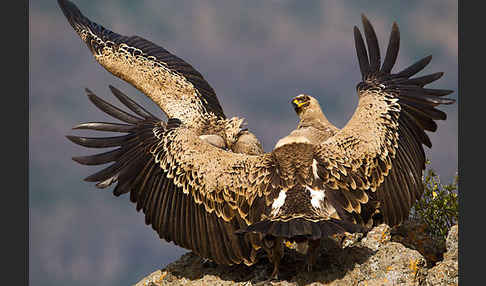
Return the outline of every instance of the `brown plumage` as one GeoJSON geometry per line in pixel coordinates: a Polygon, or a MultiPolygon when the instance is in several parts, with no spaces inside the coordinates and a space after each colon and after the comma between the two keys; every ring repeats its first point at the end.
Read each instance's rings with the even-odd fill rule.
{"type": "MultiPolygon", "coordinates": [[[[238,153],[246,154],[251,155],[256,155],[261,154],[264,152],[262,147],[259,141],[254,134],[247,130],[243,130],[237,135],[237,139],[231,147],[231,151],[238,153]]],[[[219,135],[215,134],[209,134],[205,135],[198,136],[201,140],[214,146],[221,149],[227,149],[227,146],[223,137],[219,135]]]]}
{"type": "MultiPolygon", "coordinates": [[[[85,179],[100,188],[116,185],[113,191],[116,196],[128,193],[137,210],[144,212],[147,223],[163,238],[221,264],[255,264],[258,251],[264,250],[273,264],[272,276],[276,278],[285,243],[296,243],[298,251],[307,255],[309,267],[315,261],[320,240],[334,234],[362,231],[377,210],[387,224],[394,225],[405,219],[412,205],[422,195],[423,187],[421,178],[425,165],[425,157],[422,145],[432,146],[424,130],[435,131],[436,127],[434,120],[445,119],[445,113],[434,108],[441,104],[449,104],[455,101],[441,97],[453,91],[422,88],[427,84],[439,78],[441,74],[411,78],[431,61],[428,57],[397,73],[391,73],[399,49],[399,34],[397,24],[393,25],[388,49],[381,68],[378,44],[372,26],[363,15],[367,50],[359,30],[355,26],[355,43],[363,81],[358,84],[359,105],[349,122],[340,130],[329,124],[316,101],[309,97],[311,109],[296,110],[301,118],[298,128],[279,141],[271,152],[261,153],[259,148],[247,148],[257,139],[240,130],[229,137],[222,124],[239,126],[239,121],[226,122],[216,105],[203,105],[211,115],[212,125],[199,125],[194,118],[206,117],[206,113],[193,112],[199,107],[182,102],[176,111],[168,108],[169,121],[165,122],[155,117],[112,86],[111,91],[130,112],[123,111],[101,99],[87,89],[89,99],[100,109],[123,123],[83,123],[74,128],[126,133],[116,137],[94,138],[67,136],[74,143],[91,148],[119,147],[110,151],[94,155],[74,157],[75,161],[85,165],[112,164],[85,179]],[[239,136],[245,136],[240,146],[245,153],[237,153],[224,147],[216,136],[215,144],[208,142],[208,133],[222,137],[227,145],[228,138],[233,136],[232,146],[239,136]],[[212,132],[201,132],[212,128],[212,132]]],[[[67,17],[75,29],[87,26],[86,20],[71,2],[59,1],[67,17]]],[[[99,26],[89,22],[90,31],[100,31],[99,26]]],[[[183,92],[194,94],[194,89],[189,89],[183,92]]],[[[158,77],[171,77],[169,72],[158,77]]],[[[132,73],[137,74],[137,66],[132,73]]]]}
{"type": "MultiPolygon", "coordinates": [[[[242,124],[244,120],[237,117],[227,119],[213,89],[200,73],[188,63],[159,46],[139,36],[124,36],[111,31],[85,17],[72,2],[64,0],[57,0],[67,19],[76,32],[89,48],[97,62],[101,64],[107,71],[131,84],[146,95],[161,108],[168,118],[177,118],[187,126],[191,127],[203,135],[218,135],[225,141],[224,147],[232,149],[242,130],[242,124]]],[[[251,149],[258,149],[259,143],[251,149]]]]}
{"type": "Polygon", "coordinates": [[[251,155],[256,155],[263,154],[264,152],[263,148],[257,137],[252,133],[247,130],[242,130],[238,135],[236,142],[232,145],[232,151],[236,153],[239,153],[251,155]]]}
{"type": "Polygon", "coordinates": [[[312,144],[318,144],[335,135],[339,129],[327,120],[327,118],[324,114],[318,102],[314,97],[305,94],[301,94],[292,99],[292,104],[300,120],[296,130],[293,131],[294,134],[299,134],[310,140],[312,144]]]}
{"type": "Polygon", "coordinates": [[[226,144],[223,137],[220,136],[215,134],[209,134],[205,135],[200,135],[199,138],[203,141],[212,145],[218,148],[224,149],[226,148],[226,144]]]}

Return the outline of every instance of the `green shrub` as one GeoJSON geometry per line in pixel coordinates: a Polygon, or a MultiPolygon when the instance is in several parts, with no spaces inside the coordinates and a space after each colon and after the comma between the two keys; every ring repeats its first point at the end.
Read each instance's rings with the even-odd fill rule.
{"type": "MultiPolygon", "coordinates": [[[[458,175],[456,175],[453,182],[445,185],[441,184],[438,176],[432,168],[427,168],[423,178],[423,182],[425,186],[424,193],[420,200],[417,201],[411,211],[411,219],[416,220],[426,225],[428,231],[432,236],[438,240],[445,240],[450,228],[458,222],[459,209],[458,202],[458,175]]],[[[426,165],[430,165],[430,161],[427,161],[426,165]]]]}

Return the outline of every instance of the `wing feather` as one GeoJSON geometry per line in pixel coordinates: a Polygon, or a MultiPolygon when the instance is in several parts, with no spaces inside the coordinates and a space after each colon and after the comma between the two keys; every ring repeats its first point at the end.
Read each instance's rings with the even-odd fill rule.
{"type": "Polygon", "coordinates": [[[376,36],[375,32],[371,24],[367,18],[363,15],[362,16],[362,20],[364,28],[365,36],[368,47],[369,54],[370,72],[373,73],[377,72],[380,67],[381,62],[379,45],[378,44],[378,40],[376,36]]]}
{"type": "Polygon", "coordinates": [[[120,156],[123,151],[121,148],[120,148],[106,152],[97,154],[96,155],[84,156],[73,157],[72,159],[77,162],[84,165],[99,165],[107,163],[114,161],[120,156]]]}
{"type": "Polygon", "coordinates": [[[432,59],[432,55],[428,55],[430,56],[425,57],[408,67],[394,75],[392,75],[392,77],[399,78],[408,78],[424,69],[430,62],[432,59]]]}
{"type": "Polygon", "coordinates": [[[117,98],[117,99],[132,111],[143,118],[157,118],[157,117],[136,103],[118,89],[111,85],[109,85],[109,87],[112,92],[117,98]]]}
{"type": "MultiPolygon", "coordinates": [[[[209,258],[221,264],[251,264],[256,261],[255,250],[248,236],[234,234],[238,229],[245,228],[252,222],[260,219],[265,207],[250,208],[252,204],[258,206],[265,205],[262,201],[265,195],[260,189],[270,184],[270,172],[266,169],[269,154],[252,156],[224,151],[202,141],[191,128],[187,128],[180,120],[172,119],[165,123],[145,110],[116,88],[110,87],[114,96],[136,116],[130,114],[99,98],[92,91],[86,90],[91,101],[101,110],[115,118],[128,123],[121,129],[128,134],[112,137],[92,137],[66,136],[74,143],[92,148],[119,147],[110,151],[93,155],[73,157],[75,161],[85,165],[98,165],[114,162],[84,179],[96,183],[100,189],[116,184],[113,193],[118,196],[126,193],[130,193],[130,199],[136,206],[136,211],[144,211],[146,224],[151,225],[161,238],[193,251],[203,257],[209,258]],[[250,182],[249,178],[257,178],[250,182]]],[[[120,132],[117,124],[93,122],[80,125],[83,129],[120,132]]]]}
{"type": "Polygon", "coordinates": [[[178,221],[176,223],[177,227],[176,234],[176,240],[174,241],[180,241],[181,243],[184,247],[188,247],[189,245],[187,241],[188,237],[188,233],[186,231],[186,219],[185,217],[187,209],[187,204],[186,206],[187,199],[187,195],[182,193],[183,194],[178,194],[179,199],[178,206],[177,206],[179,211],[177,215],[174,217],[176,217],[178,221]]]}
{"type": "MultiPolygon", "coordinates": [[[[213,89],[199,72],[183,60],[151,42],[138,36],[124,36],[113,32],[93,22],[83,15],[77,7],[69,0],[58,0],[58,3],[67,19],[76,32],[87,45],[97,61],[107,70],[116,76],[128,82],[152,99],[166,114],[168,118],[177,118],[187,124],[200,124],[205,114],[211,113],[220,118],[226,118],[213,89]]],[[[142,109],[133,110],[137,115],[145,116],[148,112],[142,109]]],[[[128,102],[123,102],[128,107],[134,107],[128,102]]],[[[120,115],[129,118],[126,114],[120,113],[120,115]]],[[[113,90],[116,96],[117,91],[113,90]]]]}
{"type": "Polygon", "coordinates": [[[383,203],[383,215],[387,218],[387,222],[394,222],[398,219],[394,205],[392,197],[388,190],[392,190],[391,189],[389,185],[389,180],[385,180],[387,181],[383,184],[383,190],[382,192],[378,192],[378,196],[383,203]]]}
{"type": "Polygon", "coordinates": [[[115,118],[116,118],[127,123],[135,124],[136,123],[140,121],[140,118],[135,117],[124,111],[112,105],[93,94],[89,89],[86,89],[87,95],[91,102],[101,110],[115,118]]]}
{"type": "Polygon", "coordinates": [[[398,26],[395,21],[392,26],[392,30],[391,32],[387,50],[383,64],[381,68],[381,72],[387,74],[389,74],[395,63],[398,55],[400,40],[400,35],[398,27],[398,26]]]}
{"type": "Polygon", "coordinates": [[[444,73],[442,72],[439,72],[420,77],[409,79],[403,82],[409,85],[422,87],[432,82],[437,80],[442,77],[444,73]]]}
{"type": "Polygon", "coordinates": [[[145,201],[143,207],[143,211],[146,215],[145,216],[145,222],[148,226],[155,222],[154,219],[155,218],[154,213],[155,205],[159,200],[159,196],[163,195],[163,192],[159,192],[158,190],[162,189],[164,184],[166,181],[159,177],[159,179],[157,183],[151,190],[149,195],[145,201]]]}
{"type": "Polygon", "coordinates": [[[124,124],[116,123],[94,122],[89,122],[85,123],[79,124],[73,127],[73,129],[87,129],[101,131],[108,131],[115,132],[128,133],[132,131],[134,127],[133,125],[124,124]]]}
{"type": "Polygon", "coordinates": [[[211,253],[209,237],[208,233],[206,229],[206,214],[207,214],[203,209],[204,205],[198,205],[197,207],[201,211],[197,212],[196,218],[197,217],[200,225],[199,230],[199,241],[201,242],[200,247],[201,247],[200,251],[200,255],[203,257],[211,257],[211,253]]]}
{"type": "Polygon", "coordinates": [[[164,203],[158,211],[160,213],[159,218],[159,227],[155,230],[158,230],[161,238],[165,238],[168,241],[174,241],[173,235],[176,235],[171,230],[172,225],[171,221],[174,211],[172,207],[173,205],[173,201],[177,195],[177,191],[171,191],[174,186],[171,181],[163,192],[167,194],[167,198],[164,203]]]}
{"type": "Polygon", "coordinates": [[[186,230],[188,238],[189,238],[189,245],[191,245],[196,249],[200,249],[200,248],[197,236],[198,229],[196,207],[198,206],[194,203],[189,203],[188,206],[186,217],[188,220],[188,225],[186,230]]]}
{"type": "Polygon", "coordinates": [[[370,69],[370,65],[369,62],[365,44],[361,34],[359,28],[355,26],[354,28],[355,42],[356,50],[358,58],[360,68],[363,79],[368,74],[370,69]]]}
{"type": "Polygon", "coordinates": [[[363,79],[358,85],[359,103],[355,112],[346,126],[329,139],[321,143],[317,149],[317,173],[327,186],[340,191],[351,205],[353,212],[359,213],[358,200],[349,195],[353,189],[360,189],[369,194],[376,192],[385,221],[393,226],[407,218],[412,205],[423,193],[422,174],[425,167],[425,155],[422,144],[431,147],[431,142],[424,130],[435,132],[437,128],[436,120],[446,120],[446,114],[434,107],[443,104],[452,104],[455,100],[441,97],[453,91],[449,90],[423,88],[423,86],[440,78],[443,73],[436,73],[415,78],[409,78],[421,71],[431,61],[431,56],[426,57],[400,72],[395,74],[390,73],[398,54],[399,32],[397,25],[393,25],[388,48],[383,65],[379,71],[377,65],[380,61],[379,50],[374,30],[367,18],[362,16],[368,50],[367,52],[359,29],[355,26],[355,35],[356,49],[363,79]]]}

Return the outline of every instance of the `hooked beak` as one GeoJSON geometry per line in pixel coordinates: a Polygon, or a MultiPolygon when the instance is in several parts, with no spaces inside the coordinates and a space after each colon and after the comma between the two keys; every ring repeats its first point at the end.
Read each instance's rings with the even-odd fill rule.
{"type": "Polygon", "coordinates": [[[296,108],[300,108],[303,104],[303,103],[296,99],[294,99],[293,98],[292,103],[295,109],[296,108]]]}
{"type": "Polygon", "coordinates": [[[297,99],[293,99],[292,102],[291,102],[293,106],[296,113],[298,114],[302,111],[302,107],[306,104],[302,102],[297,99]]]}

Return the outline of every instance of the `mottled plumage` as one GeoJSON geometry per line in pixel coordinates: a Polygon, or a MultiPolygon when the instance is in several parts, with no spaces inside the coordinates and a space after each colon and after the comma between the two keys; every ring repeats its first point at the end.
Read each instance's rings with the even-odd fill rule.
{"type": "MultiPolygon", "coordinates": [[[[254,135],[240,129],[241,120],[226,120],[214,94],[197,90],[202,78],[186,65],[179,72],[172,64],[182,61],[174,57],[157,72],[146,75],[146,85],[138,86],[164,109],[169,118],[167,123],[155,117],[114,87],[111,91],[130,112],[124,111],[106,102],[87,89],[89,98],[99,109],[124,123],[83,123],[74,128],[126,133],[122,136],[99,138],[67,136],[74,143],[91,148],[118,147],[103,153],[72,158],[85,165],[112,164],[85,179],[101,189],[115,184],[114,195],[128,194],[138,211],[142,210],[147,223],[163,238],[221,264],[254,264],[259,251],[264,250],[274,265],[272,277],[277,276],[284,245],[293,244],[298,252],[307,255],[309,267],[315,262],[320,240],[335,234],[364,231],[377,216],[392,226],[407,218],[410,208],[423,192],[422,175],[425,165],[424,145],[432,147],[425,130],[436,131],[435,120],[443,120],[447,116],[436,106],[455,102],[441,97],[453,91],[423,88],[427,84],[438,79],[442,74],[411,78],[430,62],[430,56],[397,73],[391,73],[398,53],[399,43],[398,27],[394,23],[385,59],[382,65],[377,40],[371,24],[362,16],[368,50],[358,28],[354,30],[356,49],[363,80],[357,85],[359,102],[352,119],[340,130],[328,122],[316,100],[308,96],[306,100],[295,99],[294,104],[301,120],[297,129],[278,141],[272,152],[264,153],[254,135]],[[151,90],[154,85],[163,85],[172,80],[183,80],[186,88],[169,95],[151,90]],[[170,102],[178,107],[167,106],[164,100],[170,102]],[[193,100],[184,101],[187,95],[193,100]],[[207,123],[200,124],[202,117],[207,123]]],[[[67,1],[58,1],[70,22],[85,41],[93,35],[84,33],[86,27],[100,37],[114,38],[112,47],[124,47],[116,41],[131,42],[133,38],[120,38],[84,18],[73,4],[67,1]]],[[[125,73],[118,72],[119,64],[104,64],[106,68],[137,86],[140,66],[124,66],[125,73]]],[[[88,40],[88,45],[96,55],[103,54],[106,48],[88,40]]],[[[154,56],[141,56],[154,61],[154,56]]]]}
{"type": "Polygon", "coordinates": [[[225,142],[225,147],[232,149],[233,144],[238,140],[238,136],[242,129],[243,119],[235,117],[227,119],[213,89],[200,73],[185,61],[152,42],[138,36],[124,36],[111,31],[85,17],[72,2],[64,0],[57,0],[67,19],[76,32],[89,48],[97,62],[101,64],[107,71],[131,84],[146,95],[161,108],[168,118],[178,118],[187,126],[191,126],[199,133],[205,135],[219,135],[225,142]]]}

